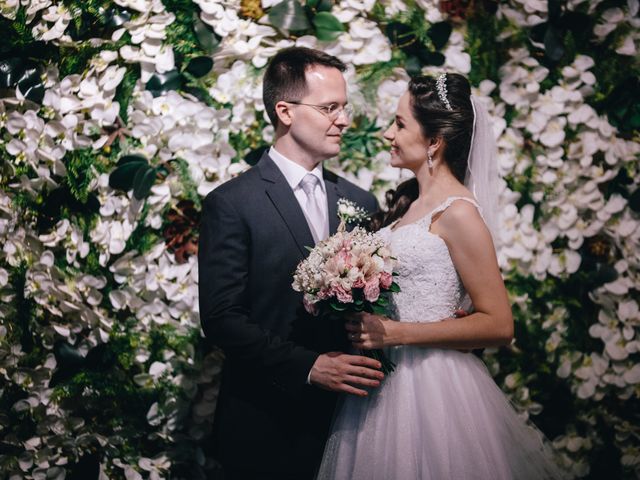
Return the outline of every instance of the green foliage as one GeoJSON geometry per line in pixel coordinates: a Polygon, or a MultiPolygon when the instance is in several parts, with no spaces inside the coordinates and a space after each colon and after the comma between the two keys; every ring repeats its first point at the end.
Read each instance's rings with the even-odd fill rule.
{"type": "Polygon", "coordinates": [[[117,168],[112,172],[109,178],[109,184],[112,188],[127,191],[133,189],[134,198],[141,200],[147,197],[159,173],[159,169],[150,165],[146,158],[139,155],[125,155],[118,162],[117,168]]]}
{"type": "Polygon", "coordinates": [[[357,119],[355,126],[347,130],[343,134],[343,148],[340,153],[338,159],[346,168],[346,170],[355,173],[361,169],[366,169],[370,167],[371,161],[376,154],[383,149],[384,145],[381,128],[376,125],[376,121],[367,117],[362,116],[357,119]]]}
{"type": "Polygon", "coordinates": [[[229,143],[233,146],[236,151],[236,155],[233,161],[238,162],[245,158],[249,152],[268,145],[262,136],[262,131],[265,125],[263,118],[257,118],[250,128],[244,131],[235,132],[231,132],[229,136],[229,143]]]}
{"type": "Polygon", "coordinates": [[[177,158],[173,163],[181,181],[184,197],[193,202],[197,209],[201,210],[201,198],[197,191],[197,185],[191,176],[189,169],[189,165],[185,159],[177,158]]]}
{"type": "Polygon", "coordinates": [[[94,163],[95,153],[90,147],[86,149],[76,150],[67,153],[65,165],[67,170],[67,174],[64,180],[70,191],[75,198],[82,203],[86,203],[90,192],[89,188],[91,182],[94,178],[95,171],[92,167],[94,163]]]}
{"type": "Polygon", "coordinates": [[[180,66],[192,58],[199,56],[207,55],[207,51],[202,47],[194,26],[194,17],[198,18],[199,9],[195,3],[190,0],[162,0],[166,9],[175,14],[175,21],[169,25],[166,30],[167,36],[166,42],[170,44],[174,49],[176,65],[180,66]]]}
{"type": "Polygon", "coordinates": [[[466,39],[468,47],[467,51],[471,58],[471,70],[469,74],[469,81],[474,86],[478,86],[484,79],[498,79],[500,68],[508,58],[508,44],[497,40],[499,32],[503,30],[504,22],[484,10],[480,1],[480,4],[469,19],[467,26],[466,39]],[[491,48],[486,47],[491,44],[491,48]]]}
{"type": "Polygon", "coordinates": [[[140,76],[139,65],[128,66],[122,81],[118,86],[113,100],[119,102],[119,113],[120,117],[125,124],[128,122],[128,108],[134,88],[140,76]]]}
{"type": "Polygon", "coordinates": [[[0,30],[3,36],[3,40],[0,44],[0,58],[13,50],[19,50],[31,44],[35,41],[32,34],[32,30],[27,23],[27,12],[25,6],[21,6],[17,9],[16,18],[13,20],[0,16],[0,30]]]}

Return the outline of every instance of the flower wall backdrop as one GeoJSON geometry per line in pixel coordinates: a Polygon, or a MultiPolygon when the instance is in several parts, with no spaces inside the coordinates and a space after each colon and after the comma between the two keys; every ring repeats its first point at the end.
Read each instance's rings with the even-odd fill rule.
{"type": "Polygon", "coordinates": [[[411,73],[448,71],[466,73],[495,118],[503,183],[500,263],[512,297],[516,319],[516,342],[508,349],[484,351],[484,358],[498,382],[522,414],[532,419],[551,439],[563,463],[579,478],[634,478],[640,475],[640,297],[640,157],[639,0],[511,0],[498,3],[488,0],[198,0],[0,0],[0,8],[0,418],[0,469],[3,478],[112,478],[202,478],[216,470],[208,439],[216,400],[222,354],[206,346],[199,329],[196,250],[201,199],[214,188],[249,167],[274,137],[261,100],[261,75],[268,60],[280,48],[298,44],[323,49],[349,64],[350,99],[359,113],[332,168],[381,195],[401,179],[388,165],[388,151],[381,138],[411,73]]]}

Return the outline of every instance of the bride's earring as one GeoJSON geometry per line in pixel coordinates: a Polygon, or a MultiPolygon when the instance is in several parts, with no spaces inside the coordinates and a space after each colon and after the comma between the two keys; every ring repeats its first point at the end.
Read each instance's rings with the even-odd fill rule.
{"type": "Polygon", "coordinates": [[[428,167],[431,169],[433,169],[433,158],[432,154],[430,150],[427,151],[428,163],[428,167]]]}

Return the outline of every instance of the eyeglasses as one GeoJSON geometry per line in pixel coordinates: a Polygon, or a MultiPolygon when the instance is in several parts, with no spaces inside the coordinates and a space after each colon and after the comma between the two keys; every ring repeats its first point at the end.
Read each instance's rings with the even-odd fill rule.
{"type": "Polygon", "coordinates": [[[354,113],[352,105],[349,104],[342,106],[336,103],[332,103],[328,105],[319,105],[311,104],[295,101],[284,101],[291,104],[309,106],[315,109],[324,115],[330,120],[334,122],[338,119],[341,114],[344,114],[347,119],[350,120],[354,113]]]}

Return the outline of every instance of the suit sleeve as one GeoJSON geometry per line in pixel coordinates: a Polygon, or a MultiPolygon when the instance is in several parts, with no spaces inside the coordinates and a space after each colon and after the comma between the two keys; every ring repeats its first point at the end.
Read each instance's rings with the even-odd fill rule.
{"type": "Polygon", "coordinates": [[[201,324],[206,337],[225,352],[228,359],[243,365],[280,390],[293,394],[306,385],[307,376],[319,354],[282,339],[250,321],[248,282],[251,239],[249,229],[231,203],[225,196],[214,191],[206,198],[203,206],[198,255],[199,267],[199,293],[201,324]]]}

